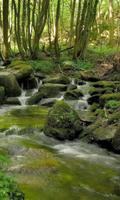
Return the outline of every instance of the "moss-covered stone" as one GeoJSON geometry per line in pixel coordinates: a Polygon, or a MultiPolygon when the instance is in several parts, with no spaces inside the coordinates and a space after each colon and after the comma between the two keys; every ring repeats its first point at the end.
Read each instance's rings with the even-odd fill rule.
{"type": "Polygon", "coordinates": [[[63,91],[67,89],[67,85],[59,84],[53,84],[50,83],[42,85],[39,89],[39,91],[29,98],[27,103],[30,105],[36,104],[40,102],[40,100],[44,99],[45,98],[51,98],[56,97],[59,93],[59,92],[63,91]]]}
{"type": "Polygon", "coordinates": [[[119,124],[120,122],[120,110],[117,111],[109,115],[108,123],[111,124],[119,124]]]}
{"type": "Polygon", "coordinates": [[[14,74],[17,79],[17,80],[21,80],[26,78],[30,76],[33,72],[33,70],[30,64],[27,64],[26,62],[18,60],[14,60],[16,61],[13,61],[10,65],[7,70],[8,71],[13,74],[14,74]]]}
{"type": "Polygon", "coordinates": [[[94,87],[99,88],[110,88],[108,87],[112,88],[115,88],[116,87],[115,82],[111,81],[99,81],[95,83],[93,83],[93,85],[94,87]]]}
{"type": "Polygon", "coordinates": [[[120,93],[112,93],[108,94],[105,94],[100,97],[100,101],[103,106],[107,101],[111,100],[115,100],[119,101],[120,99],[120,93]]]}
{"type": "Polygon", "coordinates": [[[15,76],[13,74],[9,73],[6,71],[7,72],[2,71],[1,73],[0,71],[0,85],[4,87],[5,89],[5,95],[9,97],[15,97],[20,95],[21,94],[21,90],[17,81],[16,80],[15,76]]]}
{"type": "Polygon", "coordinates": [[[83,94],[81,90],[79,89],[75,89],[73,90],[69,90],[65,93],[64,98],[66,100],[76,100],[80,98],[81,97],[83,97],[83,94]]]}
{"type": "Polygon", "coordinates": [[[80,72],[81,76],[81,80],[82,78],[83,80],[88,81],[95,82],[99,80],[99,77],[92,71],[86,70],[88,71],[82,71],[80,72]]]}
{"type": "Polygon", "coordinates": [[[42,82],[47,83],[62,84],[69,84],[70,83],[70,79],[66,76],[58,76],[58,77],[43,79],[45,80],[42,82]]]}
{"type": "Polygon", "coordinates": [[[4,87],[0,86],[0,104],[2,104],[4,100],[5,96],[5,91],[4,87]]]}
{"type": "Polygon", "coordinates": [[[99,88],[91,87],[89,93],[91,94],[89,95],[103,94],[110,93],[114,91],[113,89],[108,87],[104,88],[99,88]]]}
{"type": "Polygon", "coordinates": [[[76,111],[73,110],[68,104],[63,101],[58,101],[49,112],[48,115],[47,122],[44,129],[44,133],[48,136],[56,138],[62,140],[68,139],[71,140],[75,138],[80,134],[82,130],[82,125],[79,116],[76,111]]]}

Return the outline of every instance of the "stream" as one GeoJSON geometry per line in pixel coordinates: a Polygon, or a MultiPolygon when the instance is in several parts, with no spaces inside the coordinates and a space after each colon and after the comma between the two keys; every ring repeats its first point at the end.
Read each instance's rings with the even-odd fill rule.
{"type": "MultiPolygon", "coordinates": [[[[30,129],[30,128],[23,130],[20,135],[20,128],[12,123],[10,129],[0,133],[0,147],[9,153],[11,160],[7,169],[8,173],[14,177],[18,184],[20,188],[25,194],[25,200],[120,200],[120,156],[116,154],[108,152],[107,150],[101,148],[96,145],[84,143],[78,139],[72,142],[70,141],[61,142],[49,137],[45,136],[43,132],[36,128],[30,129]]],[[[89,97],[89,82],[84,85],[76,86],[84,92],[84,97],[76,101],[68,101],[69,104],[73,106],[76,110],[80,110],[86,112],[89,110],[89,106],[87,100],[89,97]]],[[[23,110],[27,107],[26,102],[29,96],[23,89],[22,94],[19,98],[22,106],[2,106],[0,109],[0,114],[3,115],[8,112],[14,110],[23,110]]],[[[63,99],[63,93],[61,93],[57,99],[63,99]]],[[[36,89],[30,92],[33,94],[38,90],[36,89]]],[[[39,86],[40,86],[41,82],[38,82],[39,86]]],[[[29,119],[29,111],[28,113],[28,121],[29,119]]],[[[72,79],[72,85],[74,82],[72,79]]],[[[48,99],[44,99],[45,102],[48,99]]]]}

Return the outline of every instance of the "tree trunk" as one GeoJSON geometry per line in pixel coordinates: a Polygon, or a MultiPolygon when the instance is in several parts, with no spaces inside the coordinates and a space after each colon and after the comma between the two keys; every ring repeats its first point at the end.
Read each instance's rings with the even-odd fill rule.
{"type": "Polygon", "coordinates": [[[9,49],[8,34],[8,18],[9,4],[9,0],[3,0],[3,42],[4,46],[3,51],[3,57],[5,61],[6,63],[9,58],[9,49]]]}

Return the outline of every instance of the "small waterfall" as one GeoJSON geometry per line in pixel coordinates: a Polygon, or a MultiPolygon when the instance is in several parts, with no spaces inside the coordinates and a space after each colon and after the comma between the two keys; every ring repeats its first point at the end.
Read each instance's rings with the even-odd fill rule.
{"type": "Polygon", "coordinates": [[[76,105],[76,109],[85,110],[87,110],[89,107],[88,101],[87,101],[90,96],[89,91],[90,83],[89,82],[85,82],[87,83],[83,85],[77,85],[77,88],[81,90],[82,91],[84,96],[79,100],[78,99],[78,104],[76,105]]]}
{"type": "Polygon", "coordinates": [[[37,85],[37,89],[39,89],[40,88],[42,84],[42,80],[41,80],[37,78],[36,79],[37,85]]]}
{"type": "Polygon", "coordinates": [[[71,80],[71,85],[75,85],[75,79],[73,77],[71,80]]]}
{"type": "Polygon", "coordinates": [[[26,91],[24,90],[22,90],[21,96],[18,97],[19,100],[22,106],[25,106],[26,104],[26,102],[29,97],[27,96],[26,95],[26,91]]]}

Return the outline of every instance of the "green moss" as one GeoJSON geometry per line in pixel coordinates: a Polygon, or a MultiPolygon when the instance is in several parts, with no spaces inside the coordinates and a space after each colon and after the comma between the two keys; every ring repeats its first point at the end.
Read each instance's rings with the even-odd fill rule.
{"type": "Polygon", "coordinates": [[[113,123],[117,123],[117,125],[120,121],[120,111],[116,112],[115,112],[109,116],[108,122],[109,124],[113,123]]]}
{"type": "Polygon", "coordinates": [[[3,130],[7,129],[12,126],[17,125],[19,127],[36,127],[43,128],[46,120],[47,112],[48,114],[48,109],[44,107],[44,108],[37,106],[33,106],[35,107],[28,107],[24,109],[17,109],[7,113],[1,116],[0,117],[0,129],[3,130]]]}
{"type": "Polygon", "coordinates": [[[106,88],[112,87],[110,88],[115,88],[115,82],[111,81],[99,81],[95,83],[93,83],[93,86],[99,88],[99,87],[104,88],[105,88],[108,87],[106,88]]]}
{"type": "Polygon", "coordinates": [[[120,107],[120,101],[112,100],[108,100],[110,101],[107,101],[105,105],[107,107],[105,108],[112,109],[116,109],[120,107]]]}
{"type": "Polygon", "coordinates": [[[71,140],[77,137],[79,137],[78,136],[82,130],[82,126],[78,113],[69,106],[66,102],[62,101],[57,101],[54,105],[52,109],[50,110],[48,114],[47,121],[44,131],[46,135],[62,140],[69,139],[71,140]]]}
{"type": "Polygon", "coordinates": [[[65,93],[64,98],[67,100],[74,100],[78,99],[83,96],[83,94],[81,90],[79,89],[75,89],[73,90],[69,90],[65,93]]]}
{"type": "Polygon", "coordinates": [[[120,99],[120,93],[112,93],[110,94],[105,94],[100,97],[100,100],[102,104],[105,104],[107,101],[112,100],[119,101],[120,99]]]}

